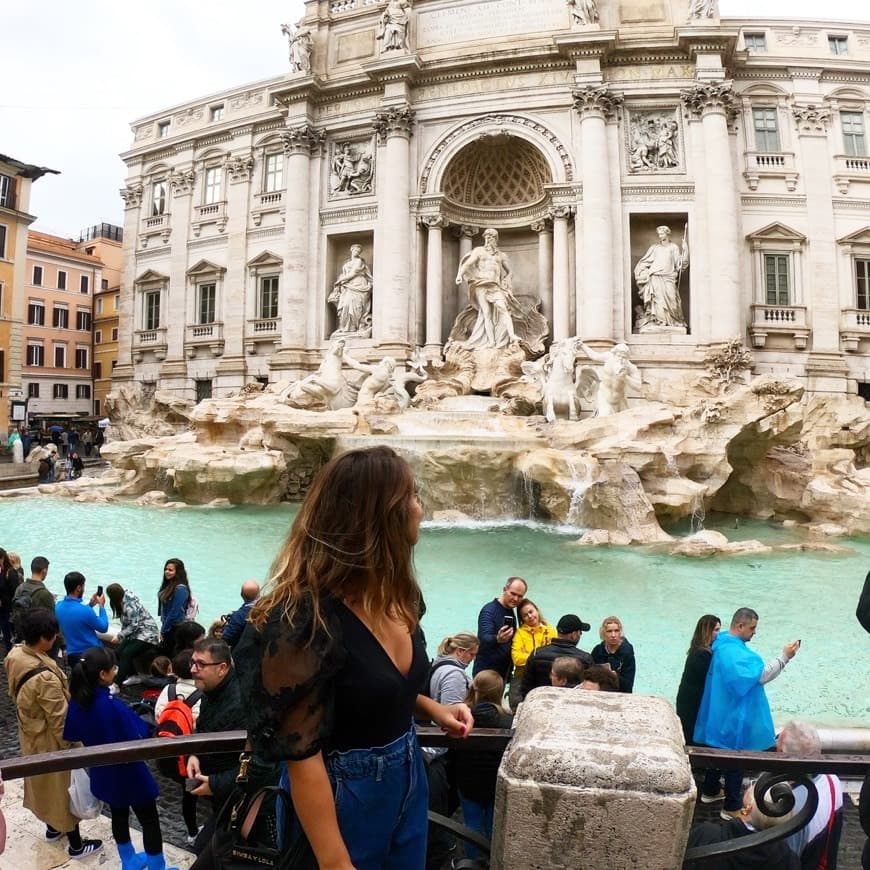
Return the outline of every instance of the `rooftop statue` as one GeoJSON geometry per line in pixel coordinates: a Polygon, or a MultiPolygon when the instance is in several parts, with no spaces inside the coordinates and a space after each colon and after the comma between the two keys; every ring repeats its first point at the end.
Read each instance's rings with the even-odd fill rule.
{"type": "Polygon", "coordinates": [[[410,0],[389,0],[381,16],[380,26],[376,38],[382,41],[381,53],[397,50],[402,51],[408,50],[408,31],[410,20],[409,10],[411,5],[410,0]]]}
{"type": "Polygon", "coordinates": [[[312,48],[311,31],[300,22],[296,26],[285,24],[281,24],[281,31],[288,39],[289,58],[291,71],[307,73],[311,73],[311,58],[312,48]]]}
{"type": "Polygon", "coordinates": [[[592,360],[604,364],[599,367],[585,366],[581,368],[577,387],[582,396],[591,396],[594,391],[595,416],[600,417],[610,416],[628,408],[626,393],[628,387],[639,392],[642,386],[641,376],[637,368],[629,359],[629,347],[623,343],[618,343],[609,351],[599,353],[586,346],[584,341],[577,339],[577,346],[592,360]]]}
{"type": "Polygon", "coordinates": [[[341,271],[327,300],[337,307],[338,318],[338,328],[332,333],[332,337],[345,336],[371,337],[372,325],[372,297],[373,281],[371,273],[365,260],[362,256],[362,246],[355,244],[350,247],[350,257],[342,266],[341,271]]]}
{"type": "Polygon", "coordinates": [[[590,25],[599,22],[599,15],[596,0],[568,0],[572,16],[574,22],[581,25],[590,25]]]}
{"type": "Polygon", "coordinates": [[[679,291],[679,277],[688,266],[688,249],[685,233],[680,247],[670,241],[671,229],[666,226],[660,226],[656,229],[660,241],[651,246],[635,266],[634,273],[640,293],[642,304],[639,309],[636,324],[640,332],[675,331],[686,328],[679,291]]]}

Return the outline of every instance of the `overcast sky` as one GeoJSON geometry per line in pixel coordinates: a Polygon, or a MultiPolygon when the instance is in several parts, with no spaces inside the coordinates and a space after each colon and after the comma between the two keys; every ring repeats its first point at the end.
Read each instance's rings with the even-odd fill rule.
{"type": "MultiPolygon", "coordinates": [[[[39,216],[34,228],[72,238],[84,227],[101,222],[123,224],[122,204],[118,193],[127,172],[118,154],[131,146],[130,122],[140,116],[214,92],[275,76],[287,70],[286,40],[279,31],[281,22],[298,20],[303,10],[303,0],[254,0],[241,4],[224,0],[82,0],[33,0],[2,3],[3,60],[8,82],[19,82],[20,89],[6,88],[0,97],[0,153],[62,171],[62,176],[45,176],[34,184],[30,212],[39,216]]],[[[720,0],[721,15],[790,16],[858,20],[870,20],[870,4],[861,0],[720,0]]]]}

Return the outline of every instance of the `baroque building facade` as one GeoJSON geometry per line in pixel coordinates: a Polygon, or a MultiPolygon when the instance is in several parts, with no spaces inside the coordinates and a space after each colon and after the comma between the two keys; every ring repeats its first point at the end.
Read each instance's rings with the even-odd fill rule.
{"type": "Polygon", "coordinates": [[[700,369],[710,348],[737,337],[753,350],[756,371],[793,375],[816,393],[866,393],[870,383],[870,24],[720,18],[715,0],[413,0],[307,0],[302,22],[282,28],[290,42],[290,69],[281,76],[167,109],[136,121],[127,166],[119,349],[114,381],[132,381],[189,398],[223,395],[251,382],[295,378],[316,368],[340,323],[335,294],[349,263],[359,263],[357,289],[371,296],[347,341],[357,359],[406,358],[418,347],[431,359],[440,357],[468,292],[456,278],[459,262],[492,226],[511,264],[513,293],[535,299],[554,340],[577,334],[594,348],[625,341],[653,395],[674,374],[700,369]],[[678,256],[668,317],[651,314],[647,287],[663,225],[678,256]]]}

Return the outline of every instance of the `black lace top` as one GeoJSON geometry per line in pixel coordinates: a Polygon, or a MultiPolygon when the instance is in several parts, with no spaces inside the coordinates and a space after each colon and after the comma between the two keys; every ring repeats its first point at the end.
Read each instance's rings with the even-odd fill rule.
{"type": "Polygon", "coordinates": [[[352,611],[335,599],[325,596],[321,601],[321,613],[326,625],[311,636],[312,612],[310,601],[299,605],[292,628],[275,609],[260,632],[249,624],[234,654],[246,706],[248,732],[254,751],[269,760],[301,760],[317,753],[384,746],[408,731],[417,697],[429,671],[422,631],[418,627],[412,636],[413,656],[408,676],[401,674],[377,639],[352,611]]]}

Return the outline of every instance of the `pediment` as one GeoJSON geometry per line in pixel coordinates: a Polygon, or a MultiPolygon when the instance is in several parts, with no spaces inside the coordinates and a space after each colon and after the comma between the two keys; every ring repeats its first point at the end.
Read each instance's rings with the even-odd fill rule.
{"type": "Polygon", "coordinates": [[[749,241],[754,242],[762,241],[769,242],[782,242],[805,243],[807,239],[805,235],[780,222],[774,222],[745,236],[749,241]]]}
{"type": "Polygon", "coordinates": [[[843,245],[866,245],[870,246],[870,225],[865,227],[843,237],[837,240],[837,243],[843,245]]]}
{"type": "Polygon", "coordinates": [[[250,268],[269,266],[279,266],[283,265],[283,258],[271,251],[266,250],[256,256],[247,262],[247,266],[250,268]]]}
{"type": "Polygon", "coordinates": [[[148,269],[142,273],[135,279],[134,284],[153,283],[165,283],[169,281],[169,276],[151,269],[148,269]]]}
{"type": "Polygon", "coordinates": [[[203,258],[187,270],[186,275],[189,277],[194,277],[202,275],[207,275],[222,274],[226,272],[226,267],[218,265],[203,258]]]}

